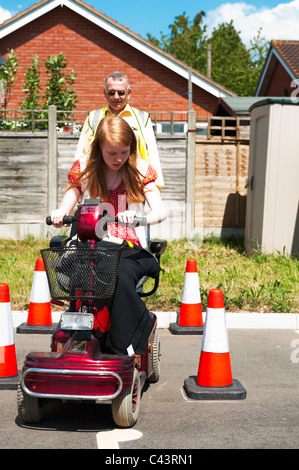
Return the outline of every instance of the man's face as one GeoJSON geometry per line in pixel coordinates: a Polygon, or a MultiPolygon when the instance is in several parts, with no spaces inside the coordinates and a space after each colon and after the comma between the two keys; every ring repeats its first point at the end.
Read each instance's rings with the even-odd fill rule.
{"type": "Polygon", "coordinates": [[[127,88],[127,83],[125,79],[115,81],[113,78],[109,78],[107,82],[107,88],[104,92],[105,97],[107,101],[111,111],[115,114],[119,114],[125,107],[130,97],[130,92],[127,88]]]}

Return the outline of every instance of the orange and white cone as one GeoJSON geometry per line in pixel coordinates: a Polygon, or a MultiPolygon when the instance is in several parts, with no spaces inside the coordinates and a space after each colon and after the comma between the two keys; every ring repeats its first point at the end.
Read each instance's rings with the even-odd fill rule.
{"type": "Polygon", "coordinates": [[[231,385],[233,382],[230,359],[229,347],[226,324],[223,294],[220,289],[214,289],[210,291],[208,301],[203,339],[197,379],[197,384],[202,386],[213,387],[221,387],[231,385]]]}
{"type": "Polygon", "coordinates": [[[175,334],[202,334],[204,327],[202,313],[202,308],[197,263],[195,259],[188,259],[186,263],[183,292],[178,321],[177,325],[171,324],[170,327],[170,331],[175,334]]]}
{"type": "Polygon", "coordinates": [[[9,287],[6,283],[0,283],[0,379],[11,377],[18,375],[17,363],[13,329],[12,317],[10,300],[9,287]]]}
{"type": "Polygon", "coordinates": [[[35,272],[34,273],[32,288],[29,307],[27,321],[27,325],[42,326],[48,326],[52,325],[51,301],[48,281],[44,264],[42,257],[36,260],[35,272]]]}
{"type": "Polygon", "coordinates": [[[209,294],[202,345],[197,377],[192,376],[184,381],[184,387],[187,394],[190,398],[199,399],[210,399],[214,400],[225,399],[244,399],[246,396],[246,391],[239,381],[233,379],[232,374],[228,340],[224,305],[223,292],[219,289],[212,289],[209,294]]]}
{"type": "Polygon", "coordinates": [[[186,268],[184,280],[184,284],[181,304],[178,322],[179,326],[203,326],[202,311],[201,299],[199,283],[199,279],[197,267],[197,263],[195,259],[189,259],[186,264],[186,268]]]}

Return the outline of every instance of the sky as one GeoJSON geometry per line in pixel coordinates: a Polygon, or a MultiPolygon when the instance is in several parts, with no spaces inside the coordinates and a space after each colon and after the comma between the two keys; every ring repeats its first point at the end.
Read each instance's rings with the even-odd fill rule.
{"type": "MultiPolygon", "coordinates": [[[[258,29],[262,28],[262,35],[267,40],[278,39],[291,40],[289,39],[299,40],[299,0],[257,0],[235,1],[209,0],[208,2],[192,0],[114,0],[110,2],[99,0],[91,0],[86,2],[147,40],[147,32],[159,39],[162,33],[167,35],[170,31],[169,25],[174,22],[175,17],[185,12],[186,16],[192,21],[197,13],[203,10],[206,14],[204,21],[208,29],[208,36],[220,23],[233,21],[235,27],[240,33],[242,40],[246,46],[250,46],[250,40],[257,36],[258,29]]],[[[19,12],[24,10],[36,2],[32,0],[0,0],[0,23],[19,12]]]]}

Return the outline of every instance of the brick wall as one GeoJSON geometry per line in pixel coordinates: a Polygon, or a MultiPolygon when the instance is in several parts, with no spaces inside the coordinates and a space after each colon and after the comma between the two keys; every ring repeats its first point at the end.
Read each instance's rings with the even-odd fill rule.
{"type": "Polygon", "coordinates": [[[280,62],[277,61],[276,65],[273,72],[270,83],[265,93],[265,96],[291,96],[291,94],[294,90],[294,88],[291,88],[291,79],[289,75],[280,62]]]}
{"type": "MultiPolygon", "coordinates": [[[[8,49],[14,48],[19,64],[17,78],[8,105],[10,109],[17,108],[25,96],[22,90],[26,68],[31,65],[31,60],[35,55],[39,55],[42,73],[42,87],[46,81],[44,62],[50,55],[57,55],[62,51],[67,60],[68,66],[67,72],[72,69],[77,74],[75,87],[79,102],[77,106],[77,110],[88,110],[105,105],[103,94],[103,85],[105,77],[113,71],[118,70],[126,74],[131,82],[132,92],[130,104],[149,111],[188,110],[188,85],[187,81],[170,70],[95,25],[66,7],[59,7],[0,40],[0,53],[6,57],[8,49]]],[[[193,86],[193,105],[198,115],[211,115],[216,111],[218,104],[218,98],[214,97],[200,88],[193,86]]]]}

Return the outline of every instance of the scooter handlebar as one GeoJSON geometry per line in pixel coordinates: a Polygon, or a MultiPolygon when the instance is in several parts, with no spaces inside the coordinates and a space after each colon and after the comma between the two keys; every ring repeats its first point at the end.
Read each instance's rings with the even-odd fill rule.
{"type": "MultiPolygon", "coordinates": [[[[146,217],[135,217],[134,220],[133,224],[128,224],[136,227],[141,226],[145,226],[147,225],[147,221],[146,217]]],[[[67,225],[72,224],[74,220],[74,216],[72,215],[68,215],[70,216],[64,216],[63,220],[63,224],[67,225]]],[[[117,217],[106,217],[105,215],[105,219],[107,223],[119,223],[121,224],[121,222],[119,222],[117,217]]],[[[50,226],[51,224],[52,226],[51,216],[46,217],[46,224],[50,226]]],[[[126,225],[124,224],[122,224],[122,225],[126,225]]]]}
{"type": "Polygon", "coordinates": [[[141,226],[146,226],[147,224],[147,218],[145,217],[134,217],[133,223],[131,224],[127,224],[123,223],[118,220],[118,217],[113,217],[105,216],[105,219],[107,223],[117,223],[121,225],[128,225],[136,227],[141,226]]]}
{"type": "MultiPolygon", "coordinates": [[[[64,216],[63,219],[63,224],[69,225],[72,224],[74,220],[74,216],[72,215],[68,215],[70,216],[64,216]]],[[[51,216],[48,216],[46,219],[46,224],[50,226],[51,224],[52,226],[51,216]]]]}

